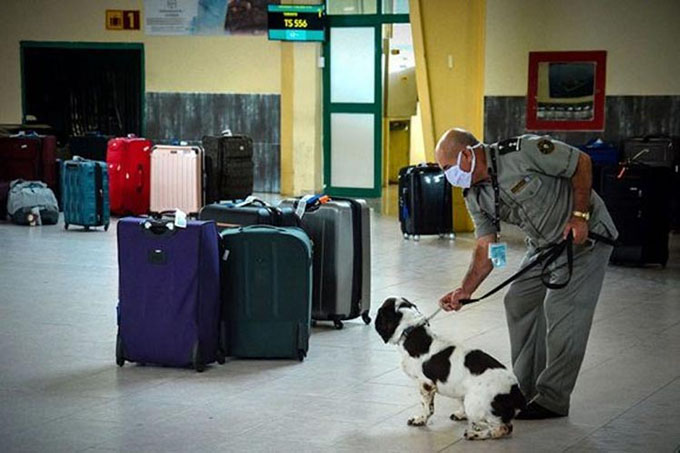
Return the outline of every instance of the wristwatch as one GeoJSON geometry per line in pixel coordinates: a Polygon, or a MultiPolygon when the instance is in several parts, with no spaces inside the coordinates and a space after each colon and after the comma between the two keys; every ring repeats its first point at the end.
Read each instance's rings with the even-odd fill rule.
{"type": "Polygon", "coordinates": [[[573,216],[582,218],[583,219],[586,221],[589,221],[590,217],[590,213],[589,212],[573,211],[572,214],[573,216]]]}

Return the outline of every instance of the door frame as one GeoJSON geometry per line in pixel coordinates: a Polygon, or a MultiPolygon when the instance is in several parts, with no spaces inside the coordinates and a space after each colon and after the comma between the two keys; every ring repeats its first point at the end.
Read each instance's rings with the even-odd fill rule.
{"type": "Polygon", "coordinates": [[[52,48],[63,49],[110,50],[139,50],[140,60],[140,107],[140,132],[143,137],[145,134],[146,121],[145,78],[145,52],[143,43],[111,42],[82,42],[60,41],[29,41],[25,40],[20,42],[20,61],[21,83],[22,123],[25,123],[26,107],[26,101],[24,55],[24,50],[28,48],[52,48]]]}
{"type": "Polygon", "coordinates": [[[383,24],[404,23],[409,23],[409,14],[382,14],[382,0],[376,0],[376,14],[338,15],[327,15],[327,22],[328,26],[327,37],[323,44],[324,65],[323,72],[323,119],[324,193],[337,196],[377,198],[382,195],[382,161],[383,97],[382,93],[383,89],[382,70],[383,46],[382,29],[383,24]],[[330,30],[334,27],[373,27],[375,31],[374,38],[375,51],[374,66],[375,75],[374,80],[374,98],[373,103],[360,104],[350,103],[332,103],[330,89],[331,60],[330,47],[330,30]],[[331,179],[331,137],[330,122],[332,113],[370,113],[374,115],[374,179],[372,188],[357,188],[333,186],[331,179]]]}

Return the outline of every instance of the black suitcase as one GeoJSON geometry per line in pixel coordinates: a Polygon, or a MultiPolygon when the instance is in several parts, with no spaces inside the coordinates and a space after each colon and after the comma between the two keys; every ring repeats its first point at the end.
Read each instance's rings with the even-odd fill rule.
{"type": "Polygon", "coordinates": [[[421,235],[432,235],[436,234],[443,238],[447,234],[451,239],[455,238],[453,227],[451,187],[442,171],[437,164],[429,163],[415,166],[410,166],[402,168],[399,173],[399,218],[404,239],[411,237],[417,241],[421,235]]]}
{"type": "Polygon", "coordinates": [[[671,202],[668,192],[673,173],[669,167],[658,167],[638,164],[627,166],[622,174],[619,170],[608,171],[603,175],[602,196],[619,232],[618,245],[614,250],[610,260],[614,264],[631,264],[635,265],[654,264],[666,265],[669,254],[669,233],[671,216],[670,212],[671,202]]]}
{"type": "Polygon", "coordinates": [[[645,136],[643,137],[631,137],[623,141],[623,150],[624,160],[634,160],[635,163],[642,163],[653,166],[659,166],[671,168],[672,173],[672,177],[665,196],[671,198],[671,228],[675,230],[680,230],[680,137],[658,136],[645,136]]]}
{"type": "Polygon", "coordinates": [[[208,204],[200,210],[198,218],[201,220],[215,220],[219,229],[260,224],[287,227],[293,226],[300,227],[299,219],[292,208],[280,207],[282,208],[272,206],[256,198],[250,198],[243,201],[228,201],[217,203],[208,204]]]}
{"type": "Polygon", "coordinates": [[[72,136],[69,140],[69,145],[72,156],[79,156],[89,160],[101,161],[106,162],[108,141],[109,141],[111,137],[99,134],[98,132],[88,132],[83,136],[72,136]]]}
{"type": "Polygon", "coordinates": [[[206,177],[206,203],[213,203],[223,200],[231,200],[244,198],[251,194],[253,189],[254,168],[253,161],[253,142],[250,137],[242,135],[223,135],[221,136],[204,136],[202,142],[205,153],[206,177]]]}

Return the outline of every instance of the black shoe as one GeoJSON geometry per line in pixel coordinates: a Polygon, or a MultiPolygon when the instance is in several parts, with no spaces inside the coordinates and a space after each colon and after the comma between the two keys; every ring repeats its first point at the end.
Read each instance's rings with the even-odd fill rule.
{"type": "Polygon", "coordinates": [[[535,402],[532,402],[527,405],[526,409],[522,410],[515,418],[519,420],[535,420],[557,418],[566,417],[566,414],[559,414],[552,411],[542,406],[535,402]]]}

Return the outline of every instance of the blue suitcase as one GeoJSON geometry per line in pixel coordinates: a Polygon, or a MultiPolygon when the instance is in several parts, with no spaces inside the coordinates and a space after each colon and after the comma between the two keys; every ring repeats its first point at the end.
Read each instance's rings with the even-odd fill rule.
{"type": "Polygon", "coordinates": [[[615,144],[606,142],[598,138],[591,140],[585,144],[579,147],[582,151],[586,152],[591,158],[592,163],[600,165],[617,165],[620,160],[620,152],[618,148],[615,144]]]}
{"type": "Polygon", "coordinates": [[[310,239],[304,231],[295,227],[278,227],[267,225],[253,225],[246,227],[228,229],[221,231],[223,252],[222,281],[222,348],[234,357],[259,358],[289,358],[301,360],[307,355],[311,320],[312,276],[312,247],[310,239]]]}
{"type": "Polygon", "coordinates": [[[108,230],[110,217],[108,186],[109,188],[107,166],[105,162],[93,161],[76,157],[72,160],[64,161],[61,171],[61,199],[64,216],[64,226],[67,230],[70,224],[84,226],[86,230],[91,227],[104,226],[104,231],[108,230]]]}
{"type": "Polygon", "coordinates": [[[157,216],[148,218],[127,217],[120,220],[117,225],[119,276],[118,332],[116,352],[117,365],[123,366],[125,361],[181,367],[192,366],[196,371],[203,372],[205,365],[216,361],[223,364],[224,357],[219,348],[220,275],[219,238],[215,223],[211,221],[188,221],[185,228],[176,227],[171,218],[157,216]]]}

